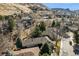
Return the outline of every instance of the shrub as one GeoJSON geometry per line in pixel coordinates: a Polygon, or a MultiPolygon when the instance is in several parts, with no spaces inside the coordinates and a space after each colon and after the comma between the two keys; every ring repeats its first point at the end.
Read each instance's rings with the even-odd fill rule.
{"type": "Polygon", "coordinates": [[[46,30],[46,27],[44,22],[40,22],[39,28],[40,26],[40,31],[42,31],[42,32],[46,30]]]}
{"type": "Polygon", "coordinates": [[[10,31],[11,33],[14,28],[15,26],[15,21],[11,19],[9,20],[8,21],[9,28],[8,28],[10,31]]]}
{"type": "Polygon", "coordinates": [[[55,25],[55,21],[52,22],[52,27],[56,26],[55,25]]]}
{"type": "Polygon", "coordinates": [[[36,27],[34,31],[32,33],[32,37],[36,37],[40,36],[42,32],[46,30],[46,28],[44,22],[40,22],[40,24],[38,25],[36,25],[36,27]]]}
{"type": "Polygon", "coordinates": [[[8,20],[9,18],[9,16],[5,16],[5,19],[8,20]]]}
{"type": "Polygon", "coordinates": [[[79,44],[79,35],[77,31],[75,31],[74,34],[74,36],[76,44],[79,44]]]}
{"type": "Polygon", "coordinates": [[[53,21],[52,23],[52,27],[55,27],[60,26],[60,23],[57,21],[53,21]]]}
{"type": "Polygon", "coordinates": [[[4,19],[2,18],[4,17],[0,15],[0,20],[4,19]]]}
{"type": "Polygon", "coordinates": [[[51,50],[48,44],[49,43],[45,43],[40,52],[40,55],[51,55],[51,50]]]}
{"type": "Polygon", "coordinates": [[[39,26],[36,26],[35,30],[32,32],[32,37],[37,37],[41,35],[41,32],[39,26]]]}
{"type": "Polygon", "coordinates": [[[16,43],[16,47],[18,48],[22,48],[22,43],[20,38],[17,38],[16,43]]]}

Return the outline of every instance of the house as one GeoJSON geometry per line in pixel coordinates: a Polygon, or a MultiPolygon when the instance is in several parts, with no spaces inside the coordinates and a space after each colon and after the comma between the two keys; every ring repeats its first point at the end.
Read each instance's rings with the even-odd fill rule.
{"type": "Polygon", "coordinates": [[[34,47],[39,45],[40,44],[44,44],[48,42],[50,42],[53,46],[53,42],[45,36],[43,37],[31,38],[27,39],[22,41],[22,46],[25,47],[34,47]]]}
{"type": "Polygon", "coordinates": [[[39,47],[35,47],[31,48],[27,48],[14,51],[12,50],[7,49],[1,54],[4,56],[38,56],[40,51],[39,47]]]}
{"type": "Polygon", "coordinates": [[[57,36],[60,36],[61,32],[60,34],[59,29],[55,28],[47,28],[46,31],[45,30],[42,34],[43,36],[47,36],[51,39],[49,40],[55,40],[59,37],[57,36]]]}
{"type": "Polygon", "coordinates": [[[53,29],[54,28],[47,28],[42,34],[43,36],[47,36],[51,38],[52,41],[54,38],[53,32],[54,34],[53,29]]]}
{"type": "Polygon", "coordinates": [[[44,19],[50,19],[54,16],[53,15],[51,11],[38,11],[38,14],[44,19]],[[51,18],[51,16],[52,16],[52,17],[51,18]]]}
{"type": "Polygon", "coordinates": [[[22,42],[22,46],[25,47],[32,47],[37,45],[43,43],[43,44],[47,42],[47,39],[44,37],[36,37],[38,38],[33,38],[27,39],[23,41],[22,42]]]}
{"type": "Polygon", "coordinates": [[[32,48],[28,48],[15,51],[11,52],[15,55],[18,56],[38,56],[40,51],[39,47],[34,47],[32,48]]]}
{"type": "Polygon", "coordinates": [[[78,26],[72,25],[73,26],[68,26],[69,30],[73,31],[77,31],[78,30],[78,26]]]}

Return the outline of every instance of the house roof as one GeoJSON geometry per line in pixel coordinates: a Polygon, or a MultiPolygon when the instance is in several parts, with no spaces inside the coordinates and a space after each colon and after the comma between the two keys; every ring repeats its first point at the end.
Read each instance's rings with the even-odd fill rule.
{"type": "Polygon", "coordinates": [[[78,26],[74,26],[76,25],[72,26],[68,26],[69,29],[73,31],[74,31],[78,30],[78,26]]]}
{"type": "Polygon", "coordinates": [[[58,32],[58,29],[54,28],[47,28],[46,31],[43,32],[42,35],[46,35],[47,36],[52,40],[55,40],[53,39],[57,38],[58,35],[60,35],[60,32],[58,32]]]}
{"type": "Polygon", "coordinates": [[[22,41],[22,46],[25,47],[30,47],[43,43],[43,44],[47,42],[48,41],[46,37],[36,37],[38,38],[33,38],[27,39],[22,41]]]}
{"type": "Polygon", "coordinates": [[[22,49],[17,51],[13,51],[13,54],[17,56],[38,56],[40,50],[39,47],[34,47],[32,48],[22,49]]]}

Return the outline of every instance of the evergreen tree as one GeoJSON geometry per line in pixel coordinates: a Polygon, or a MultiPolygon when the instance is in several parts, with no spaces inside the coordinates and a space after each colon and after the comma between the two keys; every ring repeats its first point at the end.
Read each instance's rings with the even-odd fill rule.
{"type": "Polygon", "coordinates": [[[9,19],[8,22],[9,28],[8,28],[10,31],[11,33],[14,28],[15,26],[15,21],[11,19],[9,19]]]}
{"type": "Polygon", "coordinates": [[[60,23],[57,21],[53,21],[52,23],[52,27],[55,27],[60,26],[60,23]]]}
{"type": "Polygon", "coordinates": [[[3,20],[3,16],[0,15],[0,20],[3,20]]]}
{"type": "Polygon", "coordinates": [[[44,22],[40,22],[39,28],[40,26],[40,31],[42,31],[42,32],[46,30],[46,27],[44,22]]]}
{"type": "Polygon", "coordinates": [[[77,31],[73,33],[76,34],[74,36],[76,44],[79,44],[79,35],[77,31]]]}
{"type": "Polygon", "coordinates": [[[41,32],[39,26],[37,25],[35,29],[32,33],[32,37],[36,37],[40,36],[41,32]]]}
{"type": "Polygon", "coordinates": [[[51,50],[48,44],[46,43],[45,43],[40,52],[41,55],[51,55],[51,50]]]}
{"type": "Polygon", "coordinates": [[[52,27],[56,26],[55,25],[55,21],[52,22],[52,27]]]}
{"type": "Polygon", "coordinates": [[[16,43],[16,47],[18,48],[22,48],[22,43],[20,38],[17,38],[16,43]]]}
{"type": "Polygon", "coordinates": [[[32,33],[32,37],[36,37],[40,36],[42,32],[46,30],[45,23],[44,22],[40,22],[40,24],[38,25],[36,25],[36,27],[34,31],[32,33]]]}

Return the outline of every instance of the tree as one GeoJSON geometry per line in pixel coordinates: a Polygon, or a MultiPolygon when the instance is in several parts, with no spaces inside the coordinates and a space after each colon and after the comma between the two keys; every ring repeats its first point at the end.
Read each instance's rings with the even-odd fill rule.
{"type": "Polygon", "coordinates": [[[52,27],[55,27],[60,26],[60,23],[57,21],[53,21],[52,23],[52,27]]]}
{"type": "Polygon", "coordinates": [[[48,44],[46,43],[45,43],[40,52],[40,55],[51,55],[51,50],[48,44]]]}
{"type": "Polygon", "coordinates": [[[62,16],[62,21],[64,21],[64,18],[62,16]]]}
{"type": "Polygon", "coordinates": [[[79,35],[77,31],[75,31],[74,34],[74,36],[76,44],[79,44],[79,35]]]}
{"type": "Polygon", "coordinates": [[[41,35],[41,32],[39,26],[37,25],[35,29],[32,33],[32,37],[37,37],[41,35]]]}
{"type": "Polygon", "coordinates": [[[52,19],[51,15],[50,17],[49,15],[48,19],[52,19]]]}
{"type": "Polygon", "coordinates": [[[22,48],[22,43],[20,38],[17,38],[16,43],[16,47],[18,48],[22,48]]]}
{"type": "Polygon", "coordinates": [[[32,33],[32,37],[36,37],[40,36],[42,32],[46,30],[45,23],[44,22],[40,22],[40,24],[38,25],[36,25],[36,27],[34,31],[32,33]]]}
{"type": "Polygon", "coordinates": [[[15,21],[11,19],[9,19],[8,22],[9,28],[8,28],[10,31],[11,33],[14,28],[15,26],[15,21]]]}
{"type": "Polygon", "coordinates": [[[52,27],[56,26],[55,25],[55,21],[52,22],[52,27]]]}
{"type": "Polygon", "coordinates": [[[4,16],[6,21],[7,20],[9,19],[9,16],[4,16]]]}
{"type": "Polygon", "coordinates": [[[57,21],[55,25],[56,26],[60,26],[60,23],[57,21]]]}
{"type": "Polygon", "coordinates": [[[63,30],[67,32],[69,31],[69,28],[66,26],[64,26],[63,30]]]}
{"type": "Polygon", "coordinates": [[[40,22],[39,28],[40,26],[40,31],[42,31],[42,32],[46,30],[46,27],[44,22],[40,22]]]}
{"type": "Polygon", "coordinates": [[[3,20],[3,16],[0,15],[0,20],[3,20]]]}

